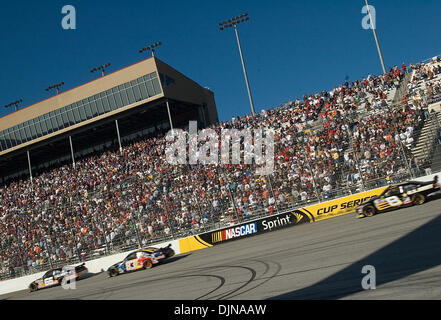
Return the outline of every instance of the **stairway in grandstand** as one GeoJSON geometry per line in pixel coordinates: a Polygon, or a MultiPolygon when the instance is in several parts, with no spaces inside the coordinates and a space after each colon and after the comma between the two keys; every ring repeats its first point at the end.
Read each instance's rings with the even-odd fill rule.
{"type": "Polygon", "coordinates": [[[413,72],[409,73],[406,73],[399,86],[394,92],[394,95],[391,101],[391,106],[396,106],[401,105],[401,102],[404,96],[409,92],[408,88],[408,84],[411,80],[413,76],[413,72]]]}
{"type": "Polygon", "coordinates": [[[435,148],[434,153],[432,158],[432,162],[431,171],[435,173],[436,172],[440,172],[441,170],[441,145],[437,145],[435,148]]]}
{"type": "MultiPolygon", "coordinates": [[[[390,108],[394,106],[399,106],[403,98],[408,92],[408,84],[412,77],[413,73],[406,73],[397,86],[387,91],[387,97],[386,102],[389,107],[390,108]]],[[[372,110],[368,112],[365,107],[367,100],[372,104],[374,99],[372,94],[368,94],[365,98],[361,99],[359,107],[357,109],[357,118],[359,119],[365,118],[367,115],[371,115],[376,113],[378,111],[372,110]]],[[[355,154],[353,134],[351,129],[349,135],[349,144],[342,154],[353,155],[355,154]]],[[[341,186],[344,190],[345,188],[351,189],[344,172],[340,169],[339,173],[341,186]]],[[[361,192],[360,186],[356,186],[357,190],[361,192]]],[[[353,120],[357,123],[357,119],[353,120]]],[[[363,170],[360,168],[361,172],[363,170]]]]}
{"type": "MultiPolygon", "coordinates": [[[[428,101],[429,105],[427,109],[430,113],[430,119],[426,121],[412,150],[412,153],[418,161],[418,163],[431,168],[432,172],[436,172],[441,170],[441,147],[438,143],[438,139],[440,138],[441,120],[441,104],[439,95],[433,97],[428,101]]],[[[441,74],[437,74],[431,80],[419,80],[413,90],[418,89],[427,90],[427,83],[441,80],[441,74]]],[[[434,66],[441,64],[435,62],[434,66]]],[[[424,99],[428,99],[425,96],[424,99]]]]}
{"type": "Polygon", "coordinates": [[[438,120],[437,127],[437,132],[434,143],[434,148],[432,157],[431,162],[431,168],[432,172],[440,172],[441,170],[441,143],[440,145],[441,139],[441,105],[439,102],[437,105],[436,117],[437,122],[438,120]]]}
{"type": "Polygon", "coordinates": [[[435,157],[435,151],[437,151],[439,131],[440,131],[441,117],[441,113],[440,111],[431,113],[431,117],[424,124],[422,128],[418,139],[415,145],[411,151],[413,155],[418,161],[419,165],[426,163],[431,166],[441,163],[441,159],[435,157]]]}

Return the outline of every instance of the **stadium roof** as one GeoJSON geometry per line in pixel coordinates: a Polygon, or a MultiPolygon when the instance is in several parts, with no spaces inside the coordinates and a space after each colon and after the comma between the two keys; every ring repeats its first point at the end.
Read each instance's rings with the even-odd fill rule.
{"type": "Polygon", "coordinates": [[[154,101],[169,99],[200,105],[207,105],[209,123],[215,123],[219,120],[214,102],[214,94],[155,57],[151,57],[119,70],[21,109],[0,118],[0,156],[9,153],[90,124],[119,114],[154,101]],[[45,127],[53,126],[53,130],[43,129],[43,122],[45,127]],[[108,105],[104,107],[104,98],[108,105]],[[123,97],[117,100],[117,95],[123,97]]]}

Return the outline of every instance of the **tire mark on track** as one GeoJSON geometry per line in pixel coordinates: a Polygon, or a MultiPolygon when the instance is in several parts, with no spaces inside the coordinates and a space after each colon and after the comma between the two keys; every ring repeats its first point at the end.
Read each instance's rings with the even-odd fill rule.
{"type": "MultiPolygon", "coordinates": [[[[249,267],[239,266],[213,266],[211,267],[198,268],[201,269],[205,270],[207,269],[211,270],[216,269],[220,269],[224,268],[228,270],[229,269],[233,268],[240,269],[244,269],[250,272],[252,274],[251,275],[250,279],[240,286],[239,287],[225,293],[221,293],[207,298],[207,300],[218,298],[215,300],[220,300],[240,290],[247,286],[253,281],[255,280],[257,273],[255,269],[249,267]]],[[[220,289],[220,287],[215,290],[212,291],[214,292],[219,289],[220,289]]],[[[207,293],[204,297],[208,296],[208,294],[207,293]]],[[[200,299],[201,297],[197,298],[200,299]]]]}
{"type": "Polygon", "coordinates": [[[266,279],[265,280],[261,283],[244,291],[228,297],[228,299],[238,296],[255,289],[261,286],[267,282],[271,280],[277,276],[280,272],[282,268],[282,267],[279,263],[275,262],[271,262],[274,263],[277,267],[277,271],[271,276],[267,278],[263,278],[264,275],[268,272],[270,268],[268,263],[258,260],[249,260],[259,262],[264,264],[268,267],[264,273],[263,273],[261,278],[255,280],[261,280],[266,279]]]}
{"type": "Polygon", "coordinates": [[[185,275],[173,277],[174,278],[179,279],[191,277],[212,277],[216,278],[220,280],[220,285],[214,289],[207,293],[194,299],[195,300],[199,300],[213,293],[221,288],[225,284],[226,280],[225,278],[217,275],[204,274],[201,274],[197,275],[185,275]]]}
{"type": "Polygon", "coordinates": [[[251,272],[251,276],[249,280],[243,285],[238,288],[233,290],[226,294],[218,298],[217,300],[225,299],[230,295],[238,291],[247,286],[254,280],[257,274],[256,270],[252,268],[240,266],[229,266],[232,268],[240,268],[245,269],[251,272]]]}

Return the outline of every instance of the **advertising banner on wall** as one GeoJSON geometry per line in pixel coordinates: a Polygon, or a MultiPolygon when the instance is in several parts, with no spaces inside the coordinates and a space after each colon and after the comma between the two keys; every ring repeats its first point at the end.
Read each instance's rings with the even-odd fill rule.
{"type": "Polygon", "coordinates": [[[198,250],[230,241],[249,237],[258,234],[277,230],[286,227],[298,225],[304,223],[310,223],[355,212],[356,207],[372,197],[379,195],[384,191],[385,187],[381,188],[313,205],[255,220],[248,221],[236,226],[232,226],[179,240],[180,249],[182,253],[198,250]]]}
{"type": "Polygon", "coordinates": [[[252,221],[246,222],[236,226],[232,226],[180,240],[180,249],[181,253],[198,250],[229,241],[245,238],[258,234],[271,231],[282,228],[299,224],[312,222],[310,215],[305,213],[300,210],[294,210],[294,211],[281,214],[278,214],[252,221]]]}
{"type": "Polygon", "coordinates": [[[333,200],[317,204],[300,209],[309,213],[312,217],[312,221],[318,221],[335,217],[355,212],[356,207],[360,205],[364,202],[373,197],[381,194],[387,187],[383,187],[377,189],[361,193],[356,194],[333,200]]]}

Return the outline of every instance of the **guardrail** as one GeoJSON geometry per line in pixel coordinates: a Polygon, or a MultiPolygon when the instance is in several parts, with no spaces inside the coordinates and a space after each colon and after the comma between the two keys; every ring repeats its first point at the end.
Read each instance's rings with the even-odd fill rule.
{"type": "MultiPolygon", "coordinates": [[[[213,219],[205,221],[201,220],[197,226],[191,226],[180,228],[176,226],[170,225],[171,232],[167,235],[163,232],[157,234],[153,239],[145,232],[138,230],[136,218],[130,225],[134,226],[126,236],[120,236],[109,241],[104,238],[101,245],[91,249],[84,249],[78,248],[72,252],[70,256],[63,259],[53,259],[51,255],[46,254],[43,264],[31,265],[24,265],[14,268],[11,273],[7,268],[4,273],[0,273],[0,279],[3,280],[30,274],[55,267],[59,267],[67,263],[78,263],[82,261],[88,261],[120,252],[124,252],[138,248],[142,246],[149,246],[158,243],[184,237],[192,236],[197,234],[235,225],[243,222],[268,216],[272,214],[279,214],[331,200],[359,193],[368,190],[377,188],[413,178],[419,176],[424,175],[424,171],[412,172],[405,171],[400,174],[395,174],[388,177],[370,180],[366,180],[363,184],[352,182],[345,185],[340,188],[325,192],[318,191],[303,199],[299,198],[295,201],[291,202],[283,202],[277,199],[271,207],[268,203],[258,203],[246,213],[239,214],[234,210],[235,194],[231,193],[231,197],[225,207],[221,208],[220,214],[213,219]]],[[[267,182],[271,184],[271,178],[267,182]]],[[[269,192],[273,192],[272,187],[269,192]]]]}
{"type": "Polygon", "coordinates": [[[332,218],[353,212],[357,206],[372,197],[379,195],[384,191],[385,187],[329,201],[319,203],[295,209],[284,210],[276,214],[253,218],[239,224],[218,229],[179,240],[179,244],[181,253],[189,252],[207,248],[230,241],[244,238],[272,231],[305,223],[310,223],[332,218]]]}
{"type": "MultiPolygon", "coordinates": [[[[313,164],[304,170],[313,178],[313,184],[309,187],[307,195],[298,195],[288,199],[282,200],[274,195],[280,190],[292,192],[287,188],[283,189],[281,185],[282,178],[275,179],[274,175],[263,178],[267,187],[268,197],[260,199],[248,207],[246,211],[242,209],[240,202],[241,193],[234,187],[232,181],[226,181],[226,186],[227,193],[216,207],[208,200],[199,199],[195,197],[192,209],[200,214],[201,218],[196,225],[179,225],[174,218],[178,215],[180,209],[175,206],[181,199],[177,197],[175,203],[165,203],[170,208],[164,224],[160,226],[151,234],[145,230],[145,223],[143,218],[150,213],[135,212],[131,206],[132,201],[127,201],[126,207],[122,209],[130,211],[131,215],[125,227],[119,230],[120,226],[108,227],[101,221],[98,213],[95,221],[90,222],[102,229],[103,233],[90,248],[81,244],[81,236],[72,236],[74,243],[69,256],[65,258],[53,257],[53,245],[46,243],[42,253],[43,263],[33,263],[29,267],[26,261],[21,261],[22,265],[9,270],[7,266],[3,266],[4,272],[0,273],[0,279],[20,276],[63,264],[67,262],[74,263],[130,250],[143,246],[153,245],[169,239],[178,239],[182,237],[191,236],[204,232],[208,232],[254,219],[293,210],[297,208],[338,198],[396,183],[427,174],[428,166],[416,163],[409,158],[409,153],[399,144],[401,159],[397,159],[397,165],[401,167],[393,174],[376,176],[367,178],[366,172],[373,169],[362,165],[361,159],[357,159],[353,150],[354,161],[353,165],[346,168],[341,167],[345,163],[342,155],[346,152],[341,152],[336,162],[339,167],[334,177],[338,183],[333,184],[330,190],[324,191],[323,186],[314,182],[317,175],[313,164]],[[205,212],[213,213],[209,217],[203,218],[205,212]],[[114,237],[110,235],[116,230],[114,237]]],[[[130,187],[139,180],[135,177],[130,177],[119,183],[108,187],[106,191],[90,193],[86,200],[92,203],[91,208],[95,206],[94,202],[104,201],[108,195],[116,190],[121,191],[121,197],[125,199],[130,196],[130,187]]],[[[55,207],[43,208],[55,215],[61,212],[68,214],[75,211],[75,203],[55,207]]],[[[73,226],[68,230],[62,230],[76,234],[80,233],[77,227],[73,226]]],[[[219,187],[213,194],[213,198],[219,198],[222,191],[219,187]]],[[[301,137],[306,133],[299,133],[295,135],[301,137]]],[[[352,121],[356,121],[356,116],[354,112],[352,121]]]]}
{"type": "MultiPolygon", "coordinates": [[[[376,189],[347,196],[328,201],[311,204],[302,207],[292,208],[287,208],[276,213],[270,214],[260,214],[246,219],[242,222],[227,226],[218,223],[217,228],[207,232],[200,230],[200,232],[173,241],[175,250],[180,254],[207,248],[230,241],[239,239],[292,226],[324,220],[347,214],[352,213],[359,204],[374,196],[381,194],[385,187],[381,187],[376,189]]],[[[113,252],[111,257],[104,252],[99,253],[97,256],[90,256],[88,262],[93,262],[92,258],[96,259],[92,272],[98,272],[108,267],[108,264],[113,263],[116,258],[120,259],[130,251],[136,248],[134,244],[123,247],[119,247],[120,252],[113,252]],[[103,259],[108,255],[110,259],[103,259]]],[[[28,278],[22,278],[25,280],[8,287],[9,291],[23,290],[27,284],[28,278]]],[[[48,269],[49,265],[41,265],[40,268],[33,269],[34,273],[43,271],[48,269]]],[[[432,180],[436,174],[433,174],[416,180],[432,180]]],[[[68,263],[73,264],[81,262],[81,259],[73,259],[68,263]]],[[[59,261],[54,267],[61,267],[67,263],[59,261]]],[[[169,242],[165,238],[162,244],[169,242]]],[[[31,273],[20,273],[21,276],[31,273]]]]}

